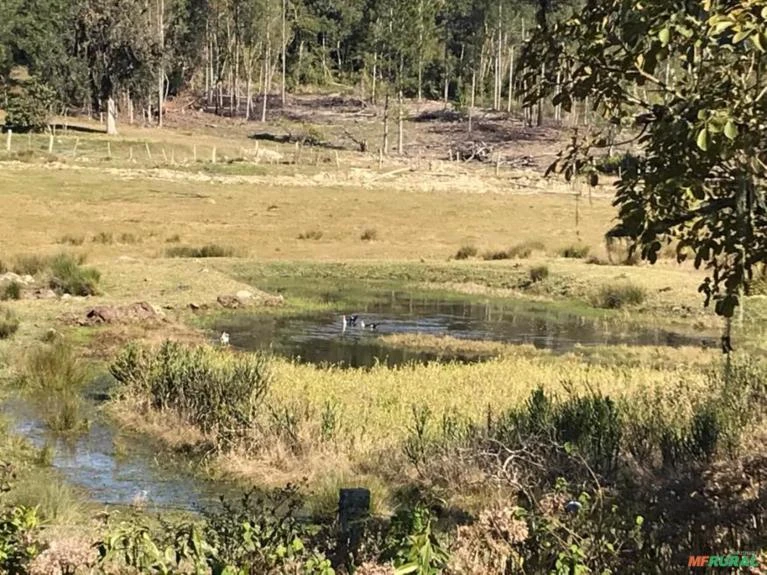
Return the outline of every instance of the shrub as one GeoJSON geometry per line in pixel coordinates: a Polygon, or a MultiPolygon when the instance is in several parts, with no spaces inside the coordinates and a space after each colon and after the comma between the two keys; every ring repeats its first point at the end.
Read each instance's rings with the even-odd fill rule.
{"type": "Polygon", "coordinates": [[[131,233],[122,233],[118,238],[118,242],[122,244],[134,244],[139,242],[139,238],[131,233]]]}
{"type": "Polygon", "coordinates": [[[9,309],[4,309],[0,308],[0,339],[6,339],[11,337],[18,329],[19,325],[19,321],[13,312],[9,309]]]}
{"type": "Polygon", "coordinates": [[[83,244],[85,240],[84,236],[80,235],[78,236],[67,234],[58,239],[58,243],[62,244],[66,244],[74,246],[79,246],[83,244]]]}
{"type": "Polygon", "coordinates": [[[17,300],[21,299],[22,291],[22,287],[20,283],[16,281],[11,281],[5,285],[0,293],[0,300],[17,300]]]}
{"type": "Polygon", "coordinates": [[[478,251],[476,247],[472,245],[463,245],[457,252],[454,259],[463,260],[468,259],[477,255],[478,251]]]}
{"type": "Polygon", "coordinates": [[[104,232],[102,231],[92,237],[92,243],[108,244],[112,244],[114,240],[112,232],[104,232]]]}
{"type": "Polygon", "coordinates": [[[580,244],[573,244],[560,249],[558,253],[561,257],[575,259],[581,259],[586,257],[590,251],[590,247],[586,245],[580,244]]]}
{"type": "Polygon", "coordinates": [[[509,258],[522,259],[527,259],[535,251],[545,251],[545,247],[543,243],[538,241],[527,241],[520,243],[513,246],[506,252],[509,258]]]}
{"type": "Polygon", "coordinates": [[[233,257],[235,253],[234,249],[230,247],[221,246],[217,244],[208,244],[201,247],[181,246],[175,246],[171,247],[166,250],[166,257],[205,258],[228,257],[233,257]]]}
{"type": "Polygon", "coordinates": [[[305,232],[300,233],[297,237],[297,239],[302,240],[318,240],[322,238],[323,232],[319,230],[310,230],[305,232]]]}
{"type": "Polygon", "coordinates": [[[60,254],[53,258],[50,264],[50,288],[60,294],[64,293],[77,296],[88,296],[98,294],[98,284],[100,280],[100,272],[94,268],[82,267],[81,261],[68,254],[60,254]]]}
{"type": "Polygon", "coordinates": [[[37,275],[48,268],[50,266],[51,258],[46,256],[34,255],[26,255],[18,256],[15,261],[13,267],[13,272],[22,275],[37,275]]]}
{"type": "Polygon", "coordinates": [[[378,235],[377,230],[372,228],[368,228],[361,234],[360,239],[363,241],[373,241],[377,239],[378,235]]]}
{"type": "Polygon", "coordinates": [[[529,275],[531,282],[536,283],[545,280],[549,275],[549,268],[545,265],[541,265],[533,267],[529,270],[529,275]]]}
{"type": "Polygon", "coordinates": [[[125,390],[147,400],[154,409],[173,410],[188,422],[198,427],[205,433],[215,433],[220,445],[229,446],[234,440],[242,437],[249,427],[266,394],[271,378],[268,358],[259,354],[233,355],[226,351],[206,346],[187,347],[169,340],[156,349],[129,345],[118,354],[111,366],[110,371],[125,390]]]}
{"type": "Polygon", "coordinates": [[[509,251],[499,250],[495,251],[488,251],[483,254],[482,258],[487,261],[492,261],[510,259],[509,251]]]}
{"type": "Polygon", "coordinates": [[[607,309],[621,309],[628,306],[638,305],[644,302],[646,295],[645,290],[639,286],[629,283],[608,285],[601,288],[596,297],[595,302],[596,306],[607,309]]]}
{"type": "Polygon", "coordinates": [[[626,265],[630,266],[637,265],[641,259],[641,253],[637,250],[631,251],[629,243],[625,240],[618,238],[608,238],[606,242],[606,247],[610,263],[617,265],[626,265]]]}
{"type": "Polygon", "coordinates": [[[171,236],[170,236],[166,239],[166,243],[179,243],[181,239],[179,234],[175,234],[171,236]]]}

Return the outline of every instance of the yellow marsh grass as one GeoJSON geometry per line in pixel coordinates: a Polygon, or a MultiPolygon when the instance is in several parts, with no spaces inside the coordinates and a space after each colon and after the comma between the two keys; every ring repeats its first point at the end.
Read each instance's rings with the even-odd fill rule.
{"type": "Polygon", "coordinates": [[[541,358],[511,355],[470,365],[437,363],[389,368],[381,366],[366,370],[325,369],[278,360],[274,364],[275,381],[271,393],[272,400],[288,404],[299,398],[319,412],[328,401],[337,403],[341,411],[346,438],[355,437],[355,448],[375,450],[395,444],[405,437],[412,420],[411,411],[413,405],[430,407],[436,415],[453,410],[478,422],[483,421],[489,408],[498,413],[527,399],[532,390],[539,386],[561,396],[571,390],[578,394],[592,390],[618,397],[626,397],[658,388],[671,388],[683,383],[690,388],[691,399],[707,390],[702,372],[685,367],[663,369],[636,367],[630,368],[587,364],[574,357],[564,357],[557,361],[541,358]]]}

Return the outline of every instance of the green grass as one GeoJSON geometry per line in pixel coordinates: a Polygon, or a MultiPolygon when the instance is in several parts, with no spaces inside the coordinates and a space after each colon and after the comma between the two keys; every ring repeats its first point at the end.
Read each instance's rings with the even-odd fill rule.
{"type": "Polygon", "coordinates": [[[97,269],[90,267],[83,267],[78,259],[68,254],[59,254],[50,261],[50,275],[49,286],[58,293],[79,296],[97,295],[99,291],[98,287],[101,275],[97,269]]]}
{"type": "Polygon", "coordinates": [[[173,246],[166,249],[165,253],[167,257],[176,258],[212,258],[231,257],[235,256],[235,251],[233,247],[223,246],[216,244],[207,244],[201,247],[183,246],[173,246]]]}
{"type": "Polygon", "coordinates": [[[478,251],[476,247],[472,245],[464,245],[457,251],[454,257],[458,260],[464,260],[475,257],[477,255],[478,251]]]}
{"type": "Polygon", "coordinates": [[[639,286],[624,282],[608,286],[603,286],[598,292],[595,297],[595,305],[605,309],[622,309],[626,307],[636,306],[643,303],[646,298],[646,293],[644,289],[639,286]]]}
{"type": "Polygon", "coordinates": [[[0,308],[0,340],[9,338],[15,334],[18,329],[20,323],[14,312],[7,308],[0,308]]]}
{"type": "Polygon", "coordinates": [[[0,300],[17,300],[21,299],[22,293],[22,287],[20,283],[16,281],[12,281],[5,284],[0,291],[0,300]]]}

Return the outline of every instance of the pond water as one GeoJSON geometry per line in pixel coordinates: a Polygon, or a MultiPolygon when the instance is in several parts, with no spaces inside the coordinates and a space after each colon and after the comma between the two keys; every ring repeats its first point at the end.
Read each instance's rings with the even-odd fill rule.
{"type": "Polygon", "coordinates": [[[295,316],[268,317],[242,314],[226,317],[217,322],[214,327],[217,333],[226,332],[230,334],[230,343],[237,348],[251,350],[271,349],[275,353],[302,361],[320,364],[325,363],[354,367],[368,367],[380,362],[389,365],[413,361],[449,360],[473,361],[478,358],[466,355],[448,356],[411,349],[397,349],[382,343],[377,336],[392,334],[420,334],[531,345],[559,352],[567,351],[577,345],[654,345],[658,346],[715,345],[715,337],[710,334],[693,337],[667,330],[618,325],[573,314],[554,312],[543,305],[528,304],[523,308],[518,301],[507,305],[411,297],[406,294],[393,292],[385,297],[346,311],[346,316],[359,315],[358,325],[343,327],[341,313],[320,313],[295,316]],[[370,329],[370,324],[377,324],[376,329],[370,329]],[[360,326],[361,320],[365,322],[365,329],[360,326]]]}
{"type": "Polygon", "coordinates": [[[87,432],[70,437],[49,433],[38,410],[31,404],[21,400],[10,400],[3,405],[3,410],[10,420],[12,432],[25,437],[30,443],[39,449],[50,447],[53,453],[52,465],[64,480],[84,491],[93,502],[116,505],[130,505],[140,498],[149,510],[165,509],[195,511],[207,506],[216,504],[220,493],[235,492],[234,487],[221,482],[208,481],[195,476],[190,469],[184,469],[181,462],[169,462],[167,452],[155,450],[146,438],[128,433],[119,433],[102,419],[94,409],[88,414],[91,424],[87,432]]]}

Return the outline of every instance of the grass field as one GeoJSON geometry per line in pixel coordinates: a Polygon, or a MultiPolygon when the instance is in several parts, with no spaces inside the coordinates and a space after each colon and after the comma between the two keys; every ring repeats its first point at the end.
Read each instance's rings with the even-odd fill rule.
{"type": "MultiPolygon", "coordinates": [[[[723,327],[697,291],[704,272],[676,263],[668,249],[657,265],[623,265],[621,254],[607,250],[603,238],[617,216],[607,186],[576,197],[574,189],[528,170],[449,162],[436,158],[387,158],[381,166],[373,154],[305,148],[299,158],[294,145],[269,143],[256,146],[247,127],[165,130],[127,128],[117,140],[94,134],[58,132],[49,155],[49,136],[15,136],[13,153],[0,157],[0,268],[34,276],[19,298],[0,302],[19,319],[18,332],[0,342],[0,379],[17,384],[28,368],[29,350],[42,345],[52,330],[101,373],[125,344],[134,340],[155,345],[166,339],[198,344],[218,339],[209,329],[223,313],[240,314],[216,306],[217,296],[249,290],[284,294],[284,305],[252,308],[247,313],[280,316],[322,311],[346,314],[381,289],[532,308],[552,314],[569,313],[600,322],[606,332],[658,325],[689,335],[716,337],[723,327]],[[48,257],[69,253],[100,272],[96,294],[41,297],[33,293],[60,282],[48,257]],[[121,305],[147,301],[161,311],[162,321],[80,325],[86,311],[97,305],[121,305]]],[[[115,423],[158,440],[163,448],[187,454],[201,473],[263,487],[305,480],[316,513],[333,514],[338,487],[354,483],[372,488],[375,512],[388,513],[401,503],[410,487],[440,484],[440,471],[414,464],[413,445],[449,460],[465,452],[467,443],[494,434],[504,417],[522,417],[535,389],[545,389],[560,405],[608,396],[620,406],[625,441],[647,441],[654,456],[692,441],[700,413],[725,391],[711,377],[723,367],[719,349],[612,346],[575,347],[570,353],[556,354],[524,346],[414,334],[381,336],[384,346],[481,357],[479,364],[439,363],[351,370],[270,359],[271,383],[263,406],[234,450],[213,449],[220,431],[203,431],[183,413],[153,407],[148,392],[139,390],[109,401],[103,413],[115,423]],[[640,426],[658,424],[657,434],[640,426]]],[[[476,510],[487,505],[493,489],[475,479],[487,470],[474,460],[463,469],[454,461],[445,467],[458,484],[440,491],[450,505],[476,510]]],[[[753,357],[764,356],[765,297],[747,298],[743,317],[734,322],[736,345],[753,357]]],[[[36,456],[13,444],[14,459],[32,466],[36,456]]],[[[72,522],[85,513],[73,502],[61,522],[72,522]]],[[[212,372],[228,369],[229,355],[216,358],[212,372]]],[[[758,425],[750,420],[746,428],[758,436],[758,425]]]]}

